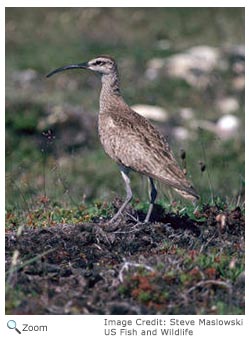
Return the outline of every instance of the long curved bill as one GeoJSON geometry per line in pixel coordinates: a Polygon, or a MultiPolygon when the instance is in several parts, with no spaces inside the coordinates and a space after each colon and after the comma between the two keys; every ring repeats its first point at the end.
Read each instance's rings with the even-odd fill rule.
{"type": "Polygon", "coordinates": [[[86,69],[88,68],[88,64],[86,61],[85,63],[73,64],[58,68],[54,70],[45,76],[48,77],[46,78],[50,77],[59,72],[71,69],[86,69]]]}

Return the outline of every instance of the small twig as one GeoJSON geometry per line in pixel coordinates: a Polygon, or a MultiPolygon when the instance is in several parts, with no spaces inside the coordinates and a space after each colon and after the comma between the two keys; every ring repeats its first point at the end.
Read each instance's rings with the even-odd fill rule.
{"type": "Polygon", "coordinates": [[[131,228],[131,229],[127,231],[122,231],[118,230],[113,233],[118,234],[125,234],[132,233],[138,231],[142,230],[141,229],[141,228],[136,227],[142,223],[137,223],[132,227],[131,228]]]}
{"type": "Polygon", "coordinates": [[[208,239],[208,241],[204,244],[202,244],[200,249],[199,252],[200,253],[202,253],[203,249],[208,246],[211,241],[218,236],[217,235],[216,232],[212,237],[208,239]]]}
{"type": "Polygon", "coordinates": [[[126,215],[130,217],[131,219],[137,223],[139,222],[138,216],[136,217],[131,214],[128,212],[126,212],[126,215]]]}
{"type": "Polygon", "coordinates": [[[189,293],[196,289],[196,288],[201,287],[207,285],[214,285],[225,288],[229,291],[230,294],[231,290],[231,285],[227,283],[222,281],[212,280],[204,280],[206,281],[201,281],[194,286],[190,288],[185,292],[188,293],[189,293]]]}
{"type": "Polygon", "coordinates": [[[23,268],[28,265],[36,261],[47,254],[56,250],[56,248],[52,248],[30,259],[25,262],[20,266],[17,266],[17,259],[19,255],[19,251],[17,250],[14,251],[12,258],[11,266],[9,270],[6,273],[6,275],[9,275],[8,279],[9,281],[10,275],[11,275],[15,272],[22,268],[23,268]]]}
{"type": "Polygon", "coordinates": [[[122,266],[119,272],[118,279],[121,281],[119,282],[123,282],[124,278],[123,280],[123,273],[124,271],[128,271],[129,267],[137,267],[147,269],[149,271],[154,272],[154,269],[147,265],[142,264],[138,263],[127,262],[127,260],[122,266]]]}
{"type": "Polygon", "coordinates": [[[132,229],[134,230],[126,231],[115,231],[114,234],[127,234],[132,233],[138,230],[136,229],[132,229]]]}
{"type": "Polygon", "coordinates": [[[94,243],[93,246],[95,246],[98,250],[103,251],[103,250],[98,244],[94,243]]]}

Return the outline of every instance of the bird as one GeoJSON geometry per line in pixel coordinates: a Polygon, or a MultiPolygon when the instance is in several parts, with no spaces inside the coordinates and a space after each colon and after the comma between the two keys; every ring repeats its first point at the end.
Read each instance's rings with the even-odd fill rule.
{"type": "Polygon", "coordinates": [[[121,94],[120,87],[120,78],[117,63],[113,57],[106,55],[102,55],[88,61],[81,63],[67,65],[56,69],[47,74],[48,78],[58,73],[66,70],[77,69],[89,70],[96,73],[100,76],[102,84],[99,100],[98,131],[100,141],[107,155],[118,164],[123,179],[125,184],[126,194],[126,198],[117,212],[111,219],[110,222],[114,222],[122,216],[127,206],[131,201],[133,196],[129,174],[131,170],[148,177],[150,184],[150,202],[148,210],[143,223],[149,223],[153,208],[157,195],[157,189],[154,180],[160,181],[171,187],[180,195],[186,199],[191,201],[195,204],[200,197],[178,164],[176,159],[167,140],[151,123],[151,122],[130,108],[121,94]]]}

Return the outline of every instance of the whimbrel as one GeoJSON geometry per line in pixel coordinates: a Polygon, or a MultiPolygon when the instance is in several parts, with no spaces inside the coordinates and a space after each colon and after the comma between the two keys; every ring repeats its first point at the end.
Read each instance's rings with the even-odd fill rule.
{"type": "Polygon", "coordinates": [[[170,186],[183,197],[194,202],[199,197],[192,185],[187,179],[183,171],[179,166],[167,141],[149,121],[130,108],[125,102],[121,94],[119,76],[117,65],[114,59],[109,56],[100,56],[87,62],[77,64],[73,64],[58,68],[48,74],[47,78],[59,72],[71,69],[88,69],[101,75],[102,86],[100,96],[100,105],[98,121],[98,129],[100,140],[106,153],[118,164],[125,184],[126,192],[126,198],[118,211],[110,221],[115,221],[121,215],[132,198],[132,193],[129,176],[129,171],[132,170],[148,177],[149,178],[151,190],[150,195],[150,205],[144,221],[145,223],[149,222],[154,203],[157,195],[157,191],[153,180],[156,179],[165,183],[170,186]]]}

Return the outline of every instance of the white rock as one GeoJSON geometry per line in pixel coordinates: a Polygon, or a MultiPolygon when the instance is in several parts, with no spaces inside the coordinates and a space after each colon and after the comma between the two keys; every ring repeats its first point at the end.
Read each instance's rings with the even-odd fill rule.
{"type": "Polygon", "coordinates": [[[216,125],[216,129],[217,135],[221,138],[225,140],[228,139],[235,137],[238,134],[240,125],[240,119],[236,116],[229,114],[223,116],[217,121],[216,125]]]}
{"type": "Polygon", "coordinates": [[[199,86],[204,87],[209,83],[209,74],[218,66],[219,54],[218,49],[206,46],[198,46],[189,49],[182,53],[174,55],[168,58],[166,65],[167,73],[172,77],[181,78],[185,80],[191,85],[199,87],[199,86]]]}
{"type": "Polygon", "coordinates": [[[27,85],[28,85],[34,80],[37,78],[37,73],[34,69],[30,69],[30,68],[25,70],[19,71],[15,71],[12,75],[13,80],[16,81],[22,85],[26,86],[27,85]]]}
{"type": "Polygon", "coordinates": [[[220,55],[219,50],[216,48],[203,45],[205,46],[197,46],[193,47],[186,51],[189,54],[193,56],[197,59],[199,59],[202,64],[202,67],[204,67],[208,70],[212,70],[215,66],[216,68],[220,55]]]}
{"type": "Polygon", "coordinates": [[[205,120],[200,120],[194,121],[191,123],[191,127],[195,129],[200,128],[207,130],[215,134],[222,140],[226,140],[234,138],[238,135],[240,126],[240,120],[237,116],[229,114],[222,116],[216,123],[205,120]]]}
{"type": "Polygon", "coordinates": [[[190,138],[190,134],[188,130],[186,128],[182,127],[177,127],[173,128],[173,134],[175,138],[179,141],[185,141],[189,139],[190,138]]]}
{"type": "Polygon", "coordinates": [[[191,108],[185,107],[187,108],[181,108],[179,112],[179,114],[182,119],[188,121],[186,120],[190,120],[193,119],[194,115],[193,109],[191,108]]]}
{"type": "Polygon", "coordinates": [[[166,59],[160,58],[153,58],[148,62],[147,67],[145,74],[146,77],[150,80],[155,80],[158,76],[160,72],[165,65],[166,59]]]}
{"type": "Polygon", "coordinates": [[[239,104],[238,100],[234,97],[225,97],[221,99],[220,99],[216,102],[216,106],[218,109],[222,114],[229,114],[235,112],[239,109],[239,104]]]}
{"type": "Polygon", "coordinates": [[[219,62],[220,54],[218,49],[208,46],[197,46],[189,49],[184,52],[173,55],[167,58],[155,58],[150,60],[146,71],[146,75],[150,80],[154,80],[161,72],[165,73],[169,76],[177,78],[181,78],[188,82],[190,85],[197,86],[206,86],[209,81],[208,75],[218,66],[219,62]]]}
{"type": "Polygon", "coordinates": [[[131,108],[139,114],[149,119],[160,122],[163,122],[168,120],[168,113],[164,108],[157,106],[150,105],[136,104],[138,105],[133,105],[131,108]]]}

